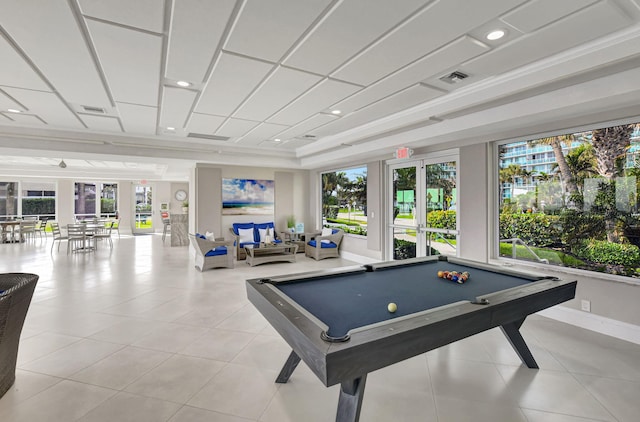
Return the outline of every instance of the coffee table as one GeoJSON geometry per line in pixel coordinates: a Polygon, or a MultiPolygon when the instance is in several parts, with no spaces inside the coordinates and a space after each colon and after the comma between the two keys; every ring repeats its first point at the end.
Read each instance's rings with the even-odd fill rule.
{"type": "Polygon", "coordinates": [[[261,264],[271,262],[295,262],[298,245],[291,243],[283,242],[285,243],[271,244],[261,244],[258,246],[249,246],[245,247],[246,255],[247,253],[246,262],[251,266],[259,265],[261,264]]]}

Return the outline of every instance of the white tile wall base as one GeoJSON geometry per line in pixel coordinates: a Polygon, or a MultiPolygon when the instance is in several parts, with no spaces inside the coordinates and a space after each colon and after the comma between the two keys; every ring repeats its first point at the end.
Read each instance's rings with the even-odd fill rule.
{"type": "Polygon", "coordinates": [[[553,319],[610,336],[637,344],[640,344],[640,326],[635,325],[623,322],[597,315],[577,310],[563,306],[556,306],[542,311],[538,312],[539,315],[553,319]]]}

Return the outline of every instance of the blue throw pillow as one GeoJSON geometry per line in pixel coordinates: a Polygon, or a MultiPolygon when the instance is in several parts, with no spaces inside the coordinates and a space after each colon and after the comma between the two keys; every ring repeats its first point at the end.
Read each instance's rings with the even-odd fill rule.
{"type": "Polygon", "coordinates": [[[0,295],[3,295],[5,291],[6,290],[1,290],[0,293],[0,295]]]}
{"type": "Polygon", "coordinates": [[[196,236],[198,238],[205,239],[206,241],[206,236],[199,233],[196,233],[195,237],[196,236]]]}

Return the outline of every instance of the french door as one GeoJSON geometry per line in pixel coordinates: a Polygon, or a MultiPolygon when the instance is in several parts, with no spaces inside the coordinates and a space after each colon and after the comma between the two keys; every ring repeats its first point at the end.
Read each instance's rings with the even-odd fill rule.
{"type": "Polygon", "coordinates": [[[388,170],[389,187],[388,232],[389,245],[387,259],[401,260],[410,258],[442,254],[447,255],[457,255],[458,234],[457,211],[457,154],[448,155],[390,164],[388,170]]]}
{"type": "Polygon", "coordinates": [[[133,193],[134,197],[133,204],[134,208],[133,211],[135,218],[135,223],[132,230],[134,234],[152,233],[154,231],[153,222],[153,190],[151,185],[147,184],[134,184],[133,193]]]}

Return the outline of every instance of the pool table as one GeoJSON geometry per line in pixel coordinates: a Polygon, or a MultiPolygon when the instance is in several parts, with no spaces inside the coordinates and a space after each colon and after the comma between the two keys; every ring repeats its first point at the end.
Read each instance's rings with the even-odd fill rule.
{"type": "Polygon", "coordinates": [[[524,364],[531,368],[539,368],[518,329],[528,315],[571,299],[575,297],[576,282],[450,257],[437,256],[342,268],[275,277],[246,280],[248,298],[293,349],[275,382],[286,383],[302,358],[326,386],[341,384],[336,421],[358,421],[362,403],[367,374],[373,371],[489,329],[499,326],[524,364]],[[470,277],[463,284],[437,277],[438,271],[469,271],[470,277]],[[395,313],[388,310],[389,302],[398,305],[395,313]]]}

